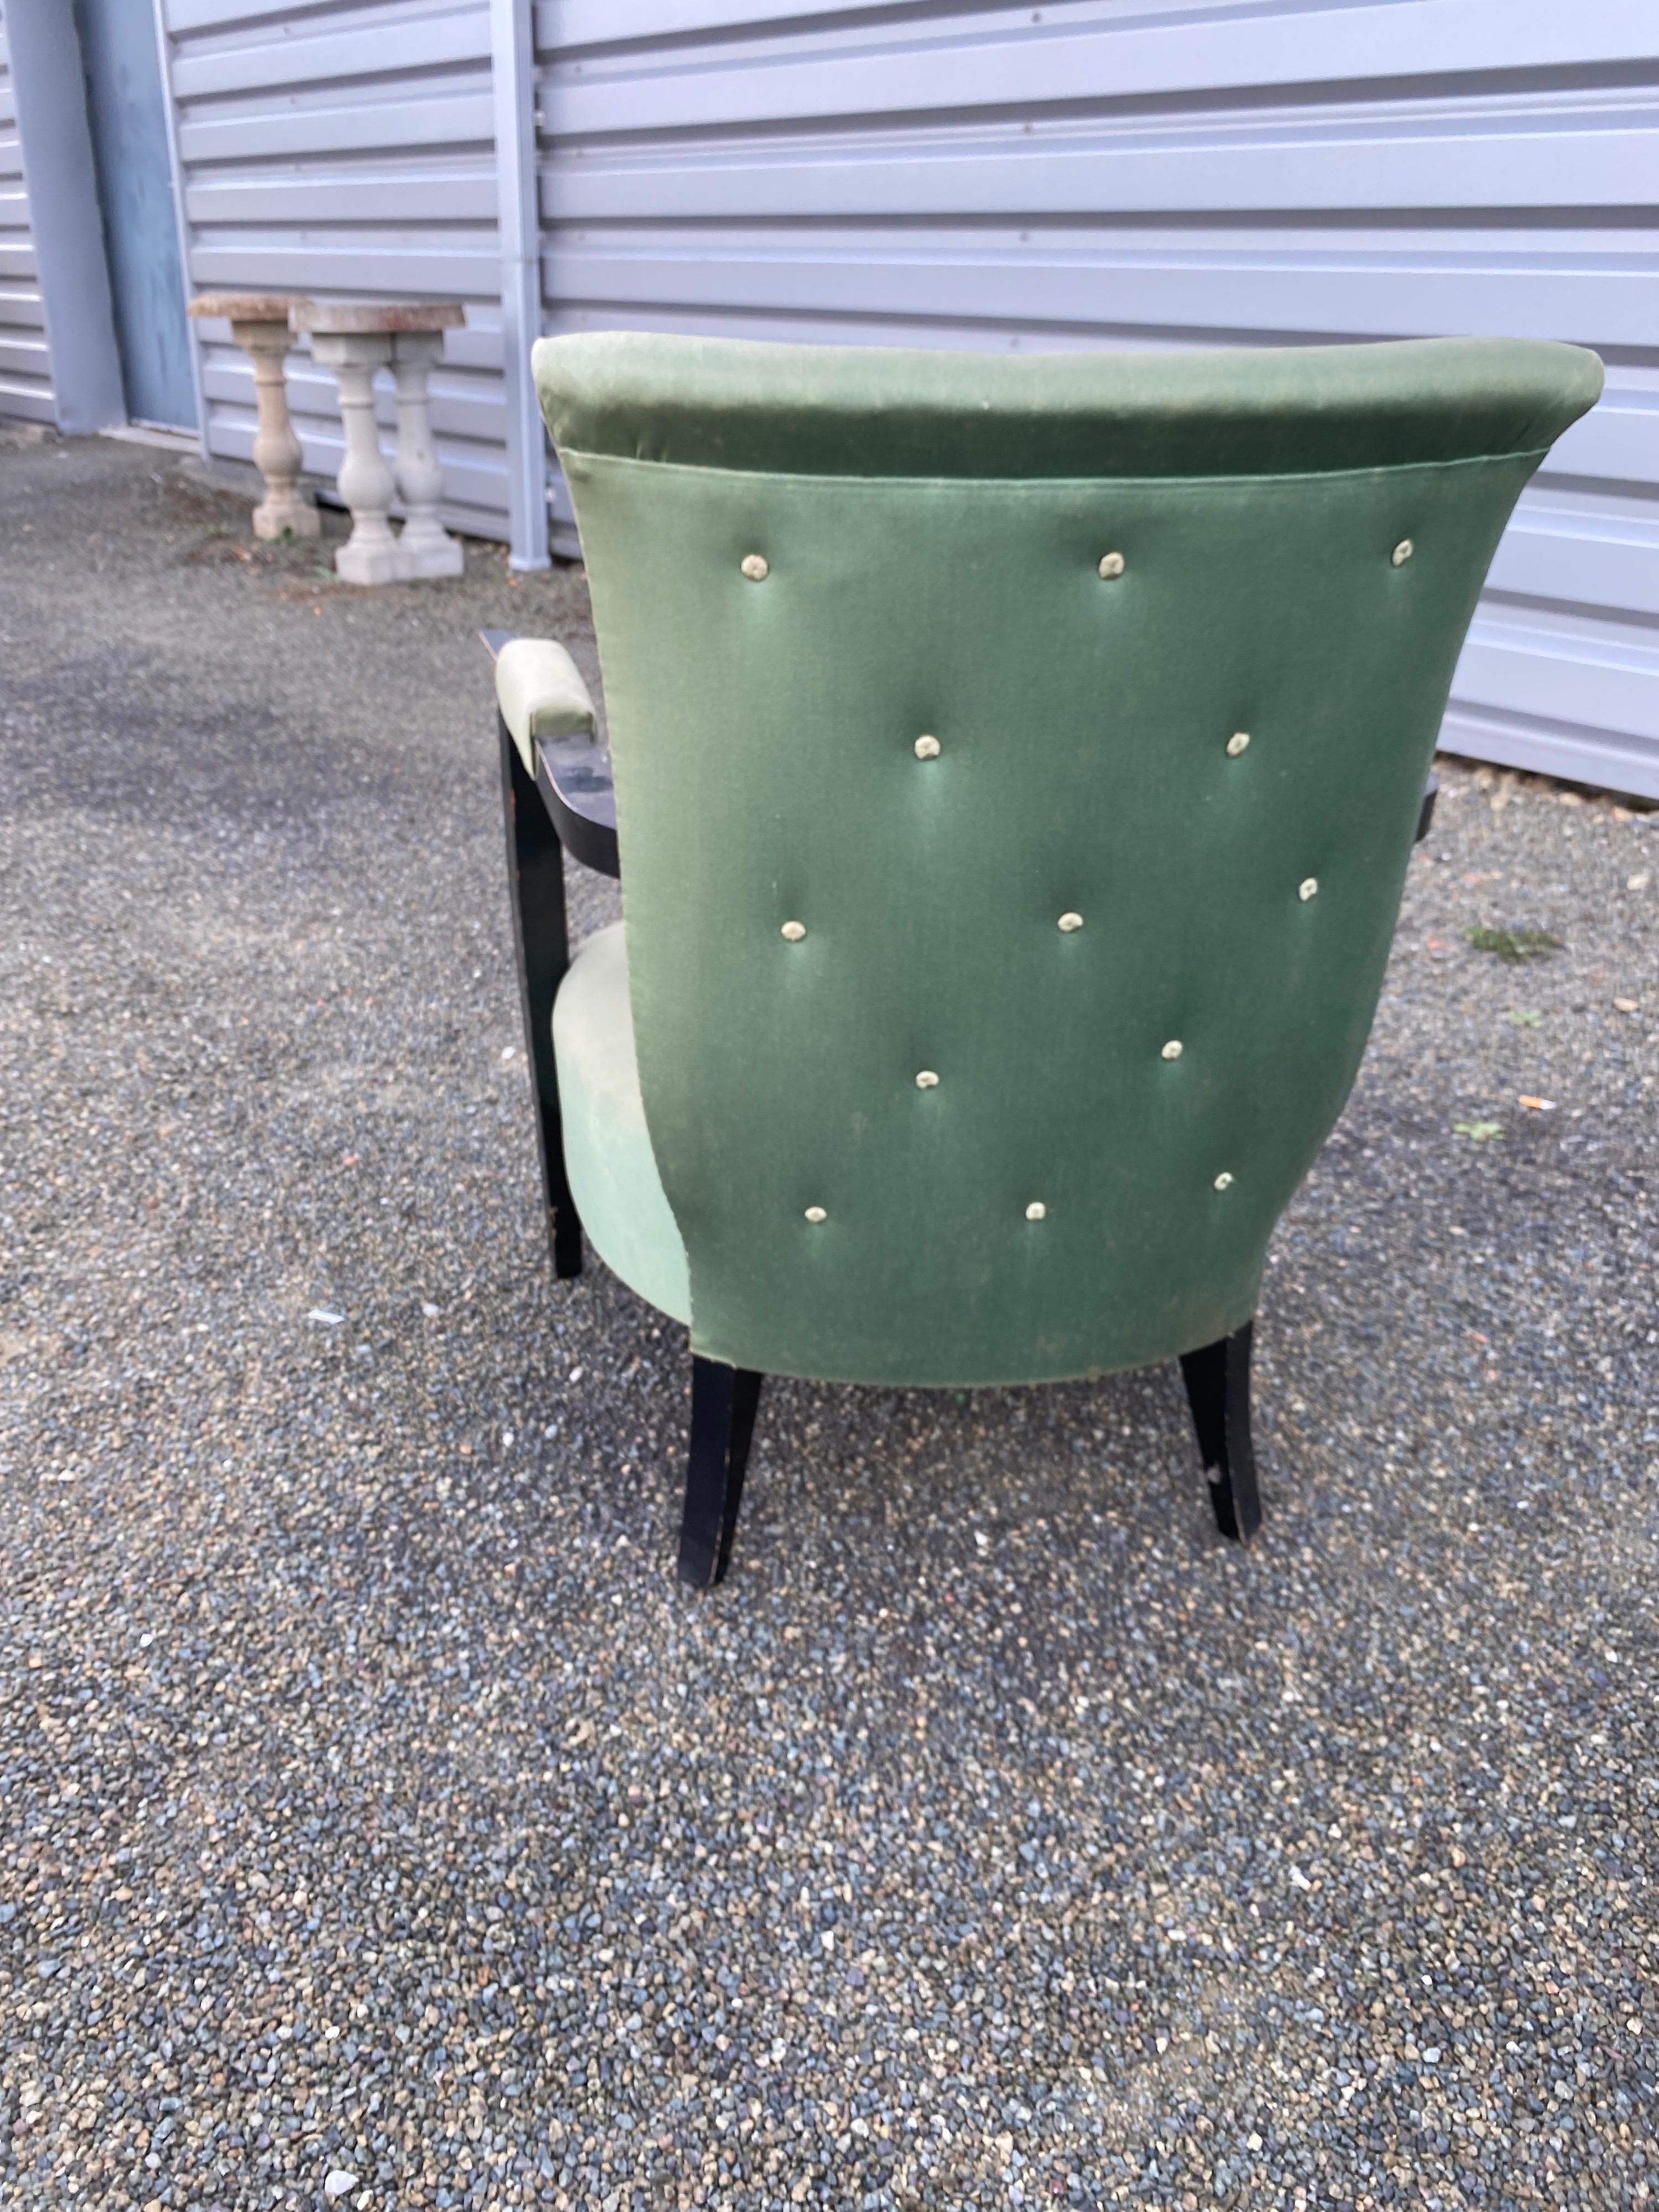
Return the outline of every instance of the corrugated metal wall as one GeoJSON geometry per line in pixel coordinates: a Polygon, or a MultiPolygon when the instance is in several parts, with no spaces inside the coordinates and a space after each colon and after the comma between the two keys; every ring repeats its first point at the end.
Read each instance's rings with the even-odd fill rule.
{"type": "MultiPolygon", "coordinates": [[[[459,527],[503,536],[508,504],[501,362],[500,280],[488,0],[365,0],[365,4],[305,8],[290,0],[163,0],[187,221],[191,289],[299,292],[318,296],[462,299],[468,326],[447,334],[444,363],[432,378],[432,422],[445,473],[447,518],[459,527]]],[[[250,458],[255,428],[252,370],[222,325],[202,325],[209,451],[238,459],[250,458]]],[[[297,356],[289,360],[289,392],[309,469],[332,477],[343,450],[334,380],[297,356]]],[[[388,451],[393,417],[389,386],[380,395],[388,451]]]]}
{"type": "Polygon", "coordinates": [[[0,415],[52,424],[57,419],[50,360],[17,126],[3,7],[0,7],[0,415]]]}
{"type": "Polygon", "coordinates": [[[1310,342],[1455,332],[1553,336],[1595,346],[1609,367],[1605,406],[1564,440],[1505,539],[1460,670],[1444,741],[1473,754],[1659,796],[1659,14],[1656,0],[1364,0],[1323,7],[1300,0],[1046,0],[1040,6],[834,5],[834,0],[538,0],[546,319],[553,330],[629,325],[826,340],[1040,349],[1310,342]]]}

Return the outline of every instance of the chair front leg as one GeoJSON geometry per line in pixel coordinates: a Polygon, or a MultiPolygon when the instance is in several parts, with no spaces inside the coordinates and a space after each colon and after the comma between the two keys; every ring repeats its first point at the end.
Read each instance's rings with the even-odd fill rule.
{"type": "Polygon", "coordinates": [[[1248,1322],[1232,1335],[1181,1356],[1181,1364],[1204,1466],[1208,1473],[1212,1502],[1219,1533],[1231,1540],[1247,1543],[1260,1528],[1261,1517],[1250,1431],[1250,1362],[1253,1322],[1248,1322]]]}
{"type": "Polygon", "coordinates": [[[722,1580],[729,1564],[763,1376],[694,1355],[690,1453],[678,1559],[679,1579],[696,1588],[710,1588],[722,1580]]]}
{"type": "Polygon", "coordinates": [[[551,1024],[555,994],[569,964],[562,848],[534,781],[526,770],[505,721],[498,716],[508,877],[528,1059],[534,1085],[542,1176],[551,1251],[557,1277],[574,1278],[582,1270],[582,1229],[566,1175],[551,1024]]]}

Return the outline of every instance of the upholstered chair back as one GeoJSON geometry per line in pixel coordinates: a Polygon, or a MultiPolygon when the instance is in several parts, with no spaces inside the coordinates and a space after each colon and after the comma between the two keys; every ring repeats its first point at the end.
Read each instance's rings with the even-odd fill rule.
{"type": "Polygon", "coordinates": [[[543,341],[535,359],[544,408],[574,499],[593,599],[616,779],[634,1030],[650,1143],[689,1256],[694,1348],[746,1369],[866,1382],[972,1384],[1077,1376],[1155,1360],[1222,1338],[1252,1316],[1272,1230],[1341,1110],[1373,1021],[1425,783],[1458,653],[1491,557],[1518,494],[1551,442],[1598,394],[1595,357],[1561,345],[1477,342],[1170,356],[1017,357],[757,345],[623,333],[543,341]]]}

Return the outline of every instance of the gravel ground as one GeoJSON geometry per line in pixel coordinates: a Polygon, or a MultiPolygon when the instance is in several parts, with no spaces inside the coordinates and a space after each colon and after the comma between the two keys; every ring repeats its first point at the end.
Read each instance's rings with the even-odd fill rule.
{"type": "Polygon", "coordinates": [[[1655,1154],[1659,816],[1455,765],[1411,885],[1375,1042],[1341,1128],[1280,1231],[1258,1338],[1265,1537],[1244,1557],[1213,1535],[1174,1369],[1032,1393],[903,1394],[780,1384],[764,1400],[735,1571],[711,1601],[672,1580],[684,1343],[600,1270],[557,1286],[541,1248],[479,623],[561,630],[592,665],[580,576],[515,580],[489,547],[456,584],[356,594],[316,574],[314,552],[247,554],[240,509],[158,452],[90,441],[0,452],[1,1439],[8,1543],[0,1640],[0,2204],[310,2208],[434,2207],[1152,2206],[1626,2208],[1659,2201],[1655,1154]],[[1471,927],[1545,928],[1565,949],[1518,967],[1468,945],[1471,927]]]}

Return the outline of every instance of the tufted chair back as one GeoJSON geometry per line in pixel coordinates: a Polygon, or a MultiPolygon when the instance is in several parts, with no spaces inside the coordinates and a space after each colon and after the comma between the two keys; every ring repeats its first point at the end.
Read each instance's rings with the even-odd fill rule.
{"type": "Polygon", "coordinates": [[[1252,1316],[1272,1230],[1342,1109],[1374,1018],[1424,785],[1460,646],[1506,518],[1551,441],[1598,396],[1595,357],[1565,345],[1466,341],[1182,356],[991,357],[611,334],[543,340],[535,355],[542,404],[573,495],[592,593],[615,769],[635,1037],[650,1143],[689,1256],[694,1349],[746,1370],[894,1384],[1033,1382],[1147,1363],[1219,1340],[1252,1316]]]}

